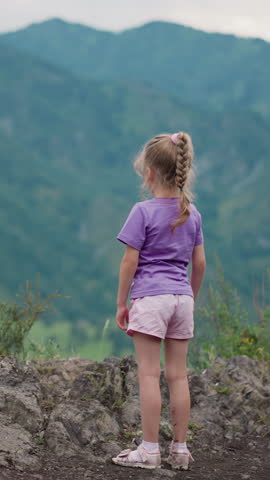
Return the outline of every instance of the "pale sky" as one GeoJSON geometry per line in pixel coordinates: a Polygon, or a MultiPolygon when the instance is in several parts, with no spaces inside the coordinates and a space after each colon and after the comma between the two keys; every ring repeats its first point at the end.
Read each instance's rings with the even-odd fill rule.
{"type": "Polygon", "coordinates": [[[39,22],[54,17],[59,17],[68,21],[80,23],[104,30],[117,31],[139,25],[154,20],[162,20],[189,25],[203,30],[235,34],[241,36],[259,37],[270,41],[270,0],[156,0],[23,0],[0,0],[0,32],[15,30],[34,22],[39,22]]]}

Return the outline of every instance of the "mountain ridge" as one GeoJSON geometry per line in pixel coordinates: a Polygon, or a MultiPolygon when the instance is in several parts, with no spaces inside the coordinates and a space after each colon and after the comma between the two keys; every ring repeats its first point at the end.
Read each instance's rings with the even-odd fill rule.
{"type": "Polygon", "coordinates": [[[100,31],[89,27],[57,20],[52,20],[30,26],[14,33],[0,35],[0,40],[32,53],[54,64],[63,66],[77,75],[102,81],[121,81],[142,83],[147,82],[164,92],[178,96],[191,104],[221,111],[242,108],[252,109],[270,117],[270,95],[268,86],[270,82],[270,67],[268,67],[268,59],[270,55],[270,44],[260,39],[244,39],[231,35],[208,33],[180,25],[163,22],[154,22],[118,33],[100,31]]]}
{"type": "Polygon", "coordinates": [[[38,27],[42,25],[50,24],[54,24],[57,26],[61,25],[66,24],[70,25],[74,27],[79,27],[92,30],[98,32],[110,34],[113,36],[116,35],[120,35],[131,30],[141,30],[149,27],[150,26],[166,25],[173,26],[177,28],[179,27],[186,30],[190,30],[203,33],[204,34],[212,36],[216,36],[220,35],[226,37],[232,37],[237,39],[248,40],[257,40],[269,45],[270,41],[261,37],[253,36],[244,36],[234,33],[227,33],[216,31],[209,31],[202,28],[192,26],[187,24],[170,21],[162,20],[154,20],[143,22],[131,27],[126,27],[117,31],[96,27],[90,24],[87,24],[74,21],[66,20],[64,18],[55,16],[47,19],[38,21],[32,22],[22,27],[9,30],[4,32],[0,32],[0,35],[7,35],[15,33],[21,31],[21,32],[33,27],[38,27]]]}

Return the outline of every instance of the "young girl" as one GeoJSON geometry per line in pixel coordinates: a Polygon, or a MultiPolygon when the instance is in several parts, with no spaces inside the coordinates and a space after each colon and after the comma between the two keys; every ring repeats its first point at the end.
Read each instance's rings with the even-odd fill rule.
{"type": "Polygon", "coordinates": [[[193,337],[193,318],[194,304],[202,282],[206,265],[202,230],[201,215],[191,201],[190,186],[194,176],[193,164],[193,148],[190,136],[182,132],[171,135],[158,135],[150,140],[134,163],[135,170],[144,180],[143,187],[149,190],[153,198],[135,204],[117,238],[127,246],[121,263],[117,304],[116,321],[119,327],[133,337],[138,364],[138,371],[143,440],[136,450],[127,449],[111,460],[118,465],[147,468],[160,468],[161,462],[158,439],[161,407],[160,380],[160,345],[163,338],[165,350],[165,374],[170,394],[170,404],[173,423],[174,438],[170,445],[167,461],[173,468],[188,469],[189,459],[193,459],[186,445],[186,439],[190,410],[190,397],[186,366],[188,340],[193,337]],[[192,260],[191,282],[189,281],[187,270],[190,260],[192,260]],[[131,305],[129,310],[127,303],[130,288],[131,305]]]}

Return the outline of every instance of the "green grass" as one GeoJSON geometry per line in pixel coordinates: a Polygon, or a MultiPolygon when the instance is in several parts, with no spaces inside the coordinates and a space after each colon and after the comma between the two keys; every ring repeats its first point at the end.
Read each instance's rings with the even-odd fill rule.
{"type": "Polygon", "coordinates": [[[99,340],[97,338],[97,329],[90,324],[79,324],[77,328],[83,332],[84,337],[84,341],[76,340],[74,341],[73,337],[74,325],[68,322],[58,322],[52,325],[47,325],[42,321],[38,321],[33,327],[27,339],[27,343],[28,353],[27,358],[33,358],[44,357],[51,352],[47,352],[48,346],[54,344],[56,348],[55,352],[57,357],[66,358],[73,356],[78,356],[92,360],[101,361],[106,357],[111,355],[113,347],[112,342],[106,339],[105,334],[102,334],[99,340]],[[35,352],[31,346],[31,342],[40,346],[40,355],[38,350],[35,352]]]}

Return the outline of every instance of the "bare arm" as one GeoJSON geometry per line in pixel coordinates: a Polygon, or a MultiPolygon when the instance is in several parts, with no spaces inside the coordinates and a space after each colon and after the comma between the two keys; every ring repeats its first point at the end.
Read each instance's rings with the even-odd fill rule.
{"type": "Polygon", "coordinates": [[[206,267],[206,260],[205,255],[204,244],[201,244],[194,247],[192,257],[192,265],[191,282],[191,286],[193,291],[194,297],[195,301],[198,294],[203,280],[206,267]]]}
{"type": "Polygon", "coordinates": [[[127,245],[125,252],[120,265],[119,280],[118,292],[117,299],[117,304],[116,321],[119,327],[123,330],[127,329],[125,322],[129,323],[128,322],[129,310],[127,306],[128,295],[131,286],[132,280],[137,269],[138,263],[139,254],[139,250],[127,245]]]}
{"type": "Polygon", "coordinates": [[[134,248],[127,245],[125,252],[120,265],[119,280],[118,292],[117,299],[117,306],[126,305],[130,288],[131,286],[132,280],[138,267],[139,251],[134,248]]]}

